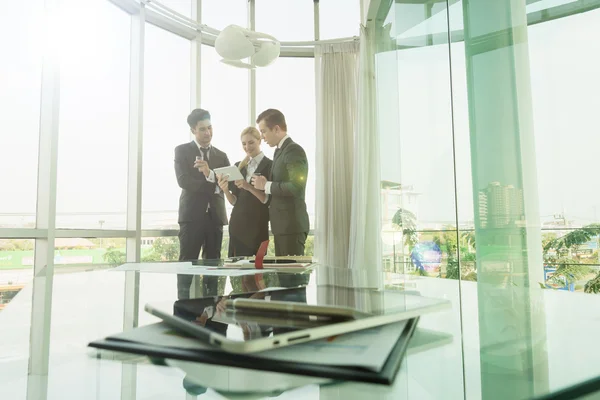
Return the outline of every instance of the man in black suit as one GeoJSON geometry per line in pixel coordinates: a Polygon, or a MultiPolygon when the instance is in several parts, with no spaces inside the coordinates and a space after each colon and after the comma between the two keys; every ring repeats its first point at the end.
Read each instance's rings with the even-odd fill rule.
{"type": "MultiPolygon", "coordinates": [[[[178,222],[180,226],[179,236],[180,244],[180,261],[187,260],[197,260],[202,248],[202,259],[220,259],[223,233],[223,225],[227,225],[227,218],[223,194],[216,184],[217,180],[213,169],[230,165],[227,155],[223,152],[211,145],[213,131],[209,112],[202,109],[194,109],[186,119],[195,140],[176,147],[174,164],[177,181],[182,190],[180,196],[178,222]]],[[[188,298],[193,275],[178,275],[178,299],[188,298]]],[[[217,277],[204,277],[204,295],[216,295],[217,287],[217,277]]]]}
{"type": "Polygon", "coordinates": [[[305,151],[287,135],[287,127],[284,115],[277,109],[268,109],[260,114],[256,120],[263,138],[269,146],[276,148],[270,175],[268,180],[263,176],[253,177],[253,184],[257,189],[264,190],[266,194],[270,196],[269,213],[270,221],[275,243],[275,252],[277,256],[298,255],[304,255],[305,244],[309,229],[309,220],[306,207],[305,193],[308,170],[308,163],[305,151]]]}

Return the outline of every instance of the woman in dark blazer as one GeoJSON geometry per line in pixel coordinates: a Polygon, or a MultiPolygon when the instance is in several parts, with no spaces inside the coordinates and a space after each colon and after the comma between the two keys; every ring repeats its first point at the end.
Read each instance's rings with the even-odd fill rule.
{"type": "Polygon", "coordinates": [[[254,188],[250,183],[253,174],[269,175],[271,169],[272,161],[263,154],[260,148],[261,138],[259,131],[252,126],[242,130],[241,137],[242,146],[247,156],[243,161],[236,163],[245,179],[232,182],[227,182],[223,177],[219,177],[219,185],[233,208],[229,222],[229,233],[230,237],[228,257],[241,256],[250,256],[255,255],[261,243],[269,238],[269,211],[266,202],[266,196],[265,192],[254,188]]]}

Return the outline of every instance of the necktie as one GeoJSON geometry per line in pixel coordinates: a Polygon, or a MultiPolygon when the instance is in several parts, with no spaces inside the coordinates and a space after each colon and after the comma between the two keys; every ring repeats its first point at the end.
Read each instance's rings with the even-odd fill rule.
{"type": "Polygon", "coordinates": [[[256,166],[256,161],[255,159],[251,159],[248,164],[247,166],[247,170],[246,177],[248,182],[251,182],[251,178],[253,174],[256,170],[257,164],[256,166]]]}
{"type": "Polygon", "coordinates": [[[200,149],[203,154],[203,160],[207,162],[209,161],[208,155],[209,149],[210,148],[203,148],[201,147],[200,149]]]}
{"type": "Polygon", "coordinates": [[[277,147],[274,153],[274,159],[273,157],[274,161],[278,155],[279,151],[280,153],[280,149],[281,148],[277,147]]]}

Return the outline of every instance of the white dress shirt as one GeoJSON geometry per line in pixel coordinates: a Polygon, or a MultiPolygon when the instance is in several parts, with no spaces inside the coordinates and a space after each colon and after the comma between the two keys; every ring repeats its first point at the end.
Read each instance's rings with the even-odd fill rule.
{"type": "MultiPolygon", "coordinates": [[[[204,159],[204,152],[202,151],[203,147],[195,140],[194,141],[196,145],[197,145],[200,152],[200,155],[202,160],[208,162],[210,157],[209,154],[210,154],[210,150],[212,146],[210,144],[208,147],[204,147],[204,149],[208,149],[209,151],[207,152],[206,159],[204,159]]],[[[206,179],[208,181],[212,183],[216,183],[215,174],[213,170],[209,170],[209,175],[206,179]]],[[[220,191],[218,184],[215,189],[215,193],[218,194],[220,191]]]]}
{"type": "MultiPolygon", "coordinates": [[[[271,190],[270,192],[272,182],[268,181],[270,182],[266,182],[265,187],[265,192],[268,196],[269,195],[271,194],[271,190]]],[[[277,149],[280,149],[285,141],[289,138],[289,135],[286,134],[280,141],[277,146],[277,149]]]]}
{"type": "Polygon", "coordinates": [[[264,154],[265,153],[261,152],[253,158],[250,159],[247,165],[247,170],[246,179],[250,184],[252,176],[256,170],[258,166],[263,159],[264,158],[264,154]]]}

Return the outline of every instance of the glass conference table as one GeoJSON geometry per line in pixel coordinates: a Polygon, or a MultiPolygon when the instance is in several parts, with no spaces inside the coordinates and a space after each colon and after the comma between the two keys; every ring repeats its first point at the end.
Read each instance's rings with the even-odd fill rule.
{"type": "MultiPolygon", "coordinates": [[[[325,379],[168,360],[165,365],[156,365],[143,356],[102,351],[87,347],[87,343],[122,331],[126,310],[137,304],[139,326],[155,323],[157,319],[142,310],[147,302],[173,301],[182,296],[182,272],[169,263],[127,265],[128,271],[106,270],[58,274],[54,275],[48,375],[27,374],[30,353],[29,332],[32,315],[31,284],[25,287],[0,314],[0,399],[190,399],[255,398],[310,399],[390,399],[573,398],[561,392],[600,388],[600,349],[597,338],[600,331],[600,296],[536,289],[528,290],[525,296],[512,288],[484,288],[473,282],[318,266],[306,274],[290,274],[266,272],[258,276],[209,277],[191,274],[190,297],[216,290],[218,295],[252,291],[262,285],[284,287],[306,285],[307,296],[322,285],[333,285],[404,291],[411,294],[447,299],[453,304],[451,309],[422,316],[413,340],[420,341],[419,332],[438,332],[451,339],[408,351],[392,386],[351,382],[335,382],[325,379]],[[496,293],[496,308],[490,308],[479,300],[488,293],[496,293]],[[498,322],[489,326],[489,318],[480,315],[482,308],[498,322]],[[510,298],[510,304],[501,301],[510,298]]],[[[220,261],[199,262],[211,266],[217,271],[220,261]]]]}

